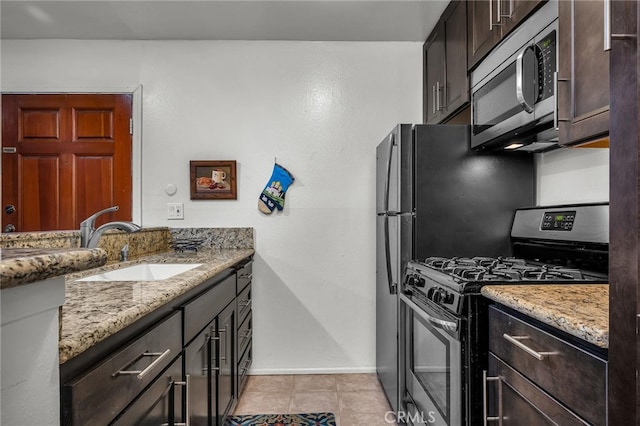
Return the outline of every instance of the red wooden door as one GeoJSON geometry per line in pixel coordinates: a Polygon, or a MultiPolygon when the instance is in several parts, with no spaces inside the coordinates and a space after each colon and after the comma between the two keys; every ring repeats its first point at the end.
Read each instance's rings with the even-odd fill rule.
{"type": "Polygon", "coordinates": [[[79,229],[80,222],[97,211],[115,205],[120,205],[119,211],[99,217],[97,225],[112,220],[131,220],[132,205],[131,150],[130,120],[131,116],[131,95],[75,94],[38,94],[22,95],[2,94],[2,230],[6,232],[8,224],[15,226],[15,231],[34,231],[79,229]],[[13,213],[8,206],[16,206],[13,213]]]}

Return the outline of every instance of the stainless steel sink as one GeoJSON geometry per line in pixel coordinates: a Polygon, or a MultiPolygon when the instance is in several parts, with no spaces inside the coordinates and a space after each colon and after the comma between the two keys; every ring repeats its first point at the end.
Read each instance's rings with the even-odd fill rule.
{"type": "Polygon", "coordinates": [[[143,263],[127,267],[85,277],[76,281],[155,281],[167,279],[203,265],[201,264],[159,264],[143,263]]]}

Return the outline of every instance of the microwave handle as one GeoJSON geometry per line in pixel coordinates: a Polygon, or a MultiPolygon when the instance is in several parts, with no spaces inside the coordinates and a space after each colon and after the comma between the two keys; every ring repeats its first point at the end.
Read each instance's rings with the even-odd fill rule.
{"type": "Polygon", "coordinates": [[[516,96],[519,103],[524,110],[529,113],[533,112],[534,108],[529,103],[525,97],[524,92],[524,61],[525,55],[529,49],[533,49],[533,46],[527,46],[521,51],[517,57],[516,62],[516,96]]]}

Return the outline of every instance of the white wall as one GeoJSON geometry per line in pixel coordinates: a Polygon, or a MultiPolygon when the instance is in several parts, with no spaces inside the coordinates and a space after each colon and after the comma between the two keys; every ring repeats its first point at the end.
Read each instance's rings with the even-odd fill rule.
{"type": "MultiPolygon", "coordinates": [[[[145,226],[254,226],[257,250],[254,279],[254,373],[299,372],[374,371],[375,362],[375,263],[374,190],[375,146],[395,123],[421,121],[422,44],[418,43],[210,42],[125,41],[2,41],[2,91],[131,91],[143,85],[142,186],[142,221],[145,226]],[[188,161],[195,160],[236,160],[238,164],[238,201],[190,201],[188,161]],[[270,177],[275,156],[297,179],[287,193],[285,211],[266,216],[257,211],[258,196],[270,177]],[[184,202],[185,221],[166,221],[166,202],[184,202]],[[177,194],[169,198],[163,190],[171,182],[179,188],[177,194]]],[[[608,200],[608,150],[572,149],[537,155],[538,204],[608,200]]]]}
{"type": "Polygon", "coordinates": [[[375,146],[397,122],[418,122],[421,118],[422,43],[231,42],[105,41],[2,41],[2,90],[7,91],[87,91],[143,87],[142,184],[142,219],[144,226],[254,226],[257,252],[254,268],[254,373],[319,371],[375,371],[375,243],[374,200],[375,146]],[[189,160],[236,160],[238,164],[238,201],[189,201],[189,160]],[[285,211],[266,216],[257,210],[258,197],[271,175],[274,157],[297,178],[287,193],[285,211]],[[185,202],[185,221],[166,221],[166,202],[185,202]],[[169,182],[178,186],[178,193],[170,198],[163,190],[169,182]]]}
{"type": "Polygon", "coordinates": [[[600,148],[568,148],[560,149],[537,155],[536,161],[537,177],[537,205],[565,204],[589,202],[609,202],[609,150],[600,148]]]}

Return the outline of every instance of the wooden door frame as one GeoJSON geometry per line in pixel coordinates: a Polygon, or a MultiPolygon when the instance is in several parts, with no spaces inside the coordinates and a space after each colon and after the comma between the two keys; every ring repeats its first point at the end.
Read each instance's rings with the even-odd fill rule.
{"type": "Polygon", "coordinates": [[[135,87],[116,88],[112,87],[108,88],[100,87],[78,90],[77,88],[51,87],[40,89],[32,87],[23,89],[19,88],[12,88],[2,91],[3,94],[128,94],[132,96],[132,117],[133,123],[132,146],[132,162],[131,166],[132,180],[132,221],[138,225],[143,226],[142,215],[142,100],[142,84],[135,87]]]}

